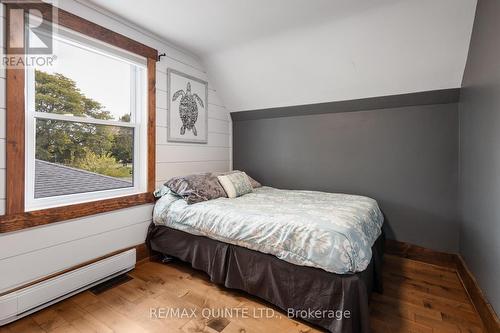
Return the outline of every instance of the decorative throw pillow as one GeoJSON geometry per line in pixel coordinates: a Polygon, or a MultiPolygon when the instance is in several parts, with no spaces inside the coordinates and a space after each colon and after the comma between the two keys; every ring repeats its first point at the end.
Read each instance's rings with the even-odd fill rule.
{"type": "Polygon", "coordinates": [[[166,182],[165,184],[171,191],[185,199],[188,204],[196,203],[227,196],[224,190],[221,186],[216,176],[212,173],[202,173],[200,174],[196,174],[179,177],[175,177],[166,182]]]}
{"type": "Polygon", "coordinates": [[[248,177],[253,188],[257,188],[262,187],[262,184],[257,181],[251,177],[247,174],[247,178],[248,177]]]}
{"type": "MultiPolygon", "coordinates": [[[[245,173],[249,179],[252,186],[252,188],[257,188],[262,187],[261,183],[260,183],[251,177],[247,174],[245,173]]],[[[243,172],[238,170],[234,170],[232,171],[221,173],[216,173],[217,176],[222,175],[227,175],[229,174],[243,172]]]]}
{"type": "Polygon", "coordinates": [[[235,198],[245,194],[250,193],[253,191],[249,178],[244,172],[236,172],[225,175],[222,175],[217,177],[220,183],[224,189],[226,193],[229,198],[235,198]]]}

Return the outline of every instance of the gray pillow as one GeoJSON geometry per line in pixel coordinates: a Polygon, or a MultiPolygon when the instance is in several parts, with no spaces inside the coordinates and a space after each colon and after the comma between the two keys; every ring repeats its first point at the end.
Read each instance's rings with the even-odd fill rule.
{"type": "Polygon", "coordinates": [[[201,173],[185,176],[175,177],[167,181],[165,184],[171,191],[184,198],[188,204],[192,204],[218,198],[222,197],[226,197],[226,194],[219,182],[216,175],[212,173],[201,173]]]}

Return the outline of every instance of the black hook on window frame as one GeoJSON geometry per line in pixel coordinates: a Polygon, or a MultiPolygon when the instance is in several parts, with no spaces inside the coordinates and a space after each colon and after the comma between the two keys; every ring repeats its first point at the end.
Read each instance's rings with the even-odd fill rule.
{"type": "Polygon", "coordinates": [[[157,61],[161,61],[161,57],[167,56],[166,55],[166,53],[162,53],[158,55],[158,57],[157,61]]]}

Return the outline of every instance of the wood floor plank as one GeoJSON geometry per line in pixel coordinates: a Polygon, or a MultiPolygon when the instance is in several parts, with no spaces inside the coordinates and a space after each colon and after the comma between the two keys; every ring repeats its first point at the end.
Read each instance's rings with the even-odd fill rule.
{"type": "Polygon", "coordinates": [[[442,313],[443,322],[455,323],[461,326],[462,327],[479,327],[482,325],[481,321],[478,317],[474,316],[466,316],[452,315],[448,313],[442,313]]]}
{"type": "Polygon", "coordinates": [[[71,297],[71,301],[83,309],[84,309],[97,303],[99,303],[99,300],[97,296],[90,292],[83,292],[71,297]]]}
{"type": "Polygon", "coordinates": [[[433,333],[433,328],[429,325],[420,323],[413,320],[398,316],[397,314],[394,314],[389,311],[383,311],[386,309],[381,309],[376,306],[370,307],[370,314],[374,317],[384,321],[389,329],[388,333],[389,332],[400,332],[423,333],[433,333]]]}
{"type": "MultiPolygon", "coordinates": [[[[155,262],[144,262],[129,274],[133,279],[96,295],[88,291],[79,294],[11,324],[0,328],[0,333],[35,332],[125,333],[130,332],[223,333],[278,332],[313,333],[321,331],[304,323],[288,318],[285,313],[263,301],[240,291],[231,290],[212,284],[204,273],[194,270],[185,264],[173,263],[166,265],[155,262]],[[171,308],[193,310],[196,316],[182,316],[178,313],[159,317],[158,311],[171,308]],[[251,316],[223,316],[219,310],[228,308],[248,311],[251,316]],[[268,317],[255,315],[266,308],[272,315],[268,317]]],[[[484,333],[481,322],[455,271],[409,259],[387,255],[384,266],[384,294],[372,294],[370,306],[370,323],[373,333],[484,333]]]]}
{"type": "Polygon", "coordinates": [[[390,332],[392,331],[390,327],[389,327],[384,319],[375,316],[371,316],[370,321],[370,325],[373,333],[385,333],[390,332]]]}
{"type": "Polygon", "coordinates": [[[450,287],[441,286],[428,282],[423,282],[407,278],[403,278],[385,273],[384,273],[383,277],[385,281],[391,285],[401,289],[407,289],[414,290],[456,301],[465,303],[469,301],[468,296],[464,289],[458,289],[450,287]]]}
{"type": "Polygon", "coordinates": [[[54,307],[51,307],[44,309],[33,314],[33,319],[44,331],[49,332],[54,330],[62,326],[68,325],[68,322],[58,314],[54,307]]]}
{"type": "Polygon", "coordinates": [[[426,271],[415,268],[403,268],[399,266],[395,266],[385,265],[385,273],[423,282],[429,282],[437,285],[449,287],[450,286],[457,289],[461,289],[463,287],[461,281],[456,272],[441,272],[436,269],[426,271]]]}
{"type": "Polygon", "coordinates": [[[121,314],[115,309],[107,305],[103,302],[99,302],[88,307],[86,309],[90,314],[115,332],[132,333],[143,333],[148,332],[127,316],[121,314]]]}
{"type": "Polygon", "coordinates": [[[16,321],[5,327],[12,333],[44,333],[45,331],[33,320],[32,316],[28,316],[16,321]]]}
{"type": "Polygon", "coordinates": [[[467,311],[477,315],[474,308],[470,302],[471,301],[463,302],[459,302],[455,300],[451,300],[441,296],[432,294],[430,293],[412,289],[405,289],[400,286],[394,286],[386,282],[384,286],[384,295],[386,295],[402,301],[408,302],[417,305],[422,305],[428,308],[454,308],[460,311],[467,311]]]}
{"type": "Polygon", "coordinates": [[[371,306],[376,307],[385,307],[389,311],[394,314],[398,314],[400,316],[410,320],[414,320],[416,315],[420,315],[424,317],[431,318],[437,320],[442,320],[442,313],[438,311],[419,306],[389,297],[387,296],[374,293],[372,297],[372,301],[371,306]]]}
{"type": "Polygon", "coordinates": [[[90,314],[84,314],[81,318],[77,319],[72,322],[72,325],[77,328],[80,333],[113,333],[113,330],[105,324],[98,320],[90,314]]]}
{"type": "Polygon", "coordinates": [[[422,323],[429,326],[433,327],[433,328],[435,332],[452,333],[460,333],[460,326],[454,323],[450,323],[432,319],[418,315],[415,316],[415,321],[418,323],[422,323]]]}
{"type": "Polygon", "coordinates": [[[69,299],[56,303],[53,307],[53,308],[59,316],[59,317],[63,318],[66,322],[71,323],[76,320],[81,318],[84,316],[85,312],[71,300],[69,299]]]}
{"type": "Polygon", "coordinates": [[[66,324],[68,325],[64,325],[52,330],[51,330],[47,332],[54,333],[80,333],[80,332],[76,327],[71,324],[66,324]]]}
{"type": "Polygon", "coordinates": [[[399,279],[405,281],[410,281],[417,282],[421,284],[434,286],[438,287],[442,287],[445,289],[449,289],[456,290],[459,292],[463,292],[463,286],[458,278],[449,276],[445,278],[445,275],[437,276],[439,275],[434,275],[430,272],[419,272],[397,271],[394,268],[390,269],[386,269],[382,274],[390,278],[399,279]]]}

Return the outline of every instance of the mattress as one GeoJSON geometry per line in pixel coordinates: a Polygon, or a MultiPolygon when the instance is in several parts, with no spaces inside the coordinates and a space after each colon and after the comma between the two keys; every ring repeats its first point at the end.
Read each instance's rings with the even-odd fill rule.
{"type": "Polygon", "coordinates": [[[234,199],[220,198],[189,205],[181,198],[172,193],[168,193],[160,198],[155,205],[153,220],[155,224],[169,227],[178,230],[273,255],[282,260],[297,265],[319,268],[331,273],[346,274],[364,271],[371,261],[373,244],[380,235],[383,222],[383,216],[376,201],[370,198],[361,196],[310,191],[282,190],[269,187],[260,187],[250,193],[234,199]]]}

